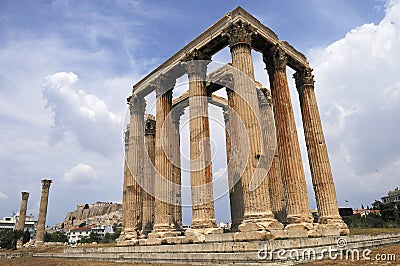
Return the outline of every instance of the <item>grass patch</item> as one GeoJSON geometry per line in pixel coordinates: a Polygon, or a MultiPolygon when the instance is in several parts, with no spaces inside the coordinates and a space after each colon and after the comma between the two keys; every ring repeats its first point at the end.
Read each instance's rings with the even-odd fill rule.
{"type": "Polygon", "coordinates": [[[400,233],[400,228],[350,228],[350,235],[371,234],[369,235],[372,235],[384,233],[400,233]]]}

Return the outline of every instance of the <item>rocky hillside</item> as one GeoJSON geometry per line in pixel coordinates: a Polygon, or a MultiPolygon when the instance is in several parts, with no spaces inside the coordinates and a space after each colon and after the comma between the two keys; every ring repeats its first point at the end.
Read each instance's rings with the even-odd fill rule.
{"type": "Polygon", "coordinates": [[[62,229],[68,229],[78,227],[81,223],[86,223],[86,225],[116,225],[121,224],[122,220],[122,205],[117,203],[105,202],[96,202],[91,204],[83,204],[77,205],[77,209],[71,212],[68,212],[63,222],[56,225],[57,228],[62,229]]]}

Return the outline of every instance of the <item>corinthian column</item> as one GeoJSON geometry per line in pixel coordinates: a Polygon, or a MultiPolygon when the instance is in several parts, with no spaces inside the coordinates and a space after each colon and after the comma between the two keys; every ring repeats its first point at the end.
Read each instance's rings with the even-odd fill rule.
{"type": "Polygon", "coordinates": [[[297,133],[286,73],[286,67],[287,59],[283,50],[277,45],[271,49],[270,53],[264,55],[264,61],[266,64],[270,81],[275,120],[277,131],[277,138],[279,150],[279,157],[281,161],[281,172],[286,194],[287,222],[290,223],[286,227],[290,236],[294,237],[301,236],[307,236],[312,228],[313,230],[312,217],[309,208],[306,183],[305,179],[297,133]]]}
{"type": "Polygon", "coordinates": [[[320,217],[319,222],[322,226],[324,235],[339,233],[343,235],[349,234],[349,230],[339,214],[334,183],[322,126],[314,90],[314,81],[311,68],[304,68],[294,74],[297,89],[299,94],[304,132],[311,172],[318,210],[320,217]],[[337,229],[340,231],[336,233],[333,229],[337,229]]]}
{"type": "Polygon", "coordinates": [[[172,236],[177,234],[172,218],[173,186],[171,155],[171,141],[170,137],[172,129],[172,121],[170,112],[172,107],[172,90],[176,80],[164,75],[161,75],[155,80],[154,85],[156,89],[156,119],[155,152],[155,166],[156,170],[155,193],[155,219],[153,231],[151,237],[155,237],[172,236]]]}
{"type": "MultiPolygon", "coordinates": [[[[19,230],[24,231],[26,216],[28,199],[29,197],[29,192],[21,192],[22,199],[19,213],[19,217],[16,229],[19,230]]],[[[22,236],[18,241],[17,246],[22,246],[22,236]]]]}
{"type": "Polygon", "coordinates": [[[275,217],[279,222],[286,223],[286,207],[283,182],[282,181],[280,163],[276,135],[275,121],[273,116],[271,95],[269,90],[261,87],[260,90],[262,94],[259,98],[261,120],[264,142],[264,147],[268,158],[268,162],[272,162],[267,175],[271,205],[271,209],[275,216],[275,217]]]}
{"type": "Polygon", "coordinates": [[[240,71],[234,74],[234,91],[228,97],[234,97],[233,102],[228,98],[228,104],[234,103],[232,108],[238,115],[244,125],[245,132],[239,132],[238,140],[243,143],[239,147],[238,156],[237,160],[245,162],[241,180],[243,191],[243,200],[244,214],[242,223],[238,228],[240,232],[254,231],[253,238],[264,238],[266,231],[274,233],[271,237],[284,227],[275,219],[271,209],[268,187],[268,179],[266,179],[265,156],[263,145],[262,133],[256,85],[254,81],[254,70],[251,53],[251,46],[252,38],[254,33],[248,24],[239,22],[230,26],[226,33],[229,43],[232,59],[232,66],[240,71]],[[249,145],[243,144],[247,141],[249,145]]]}
{"type": "Polygon", "coordinates": [[[154,116],[150,115],[146,115],[145,124],[145,143],[146,151],[144,155],[144,169],[143,192],[143,216],[143,232],[145,235],[152,231],[154,220],[154,187],[155,177],[154,179],[155,171],[155,138],[156,122],[154,116]]]}
{"type": "MultiPolygon", "coordinates": [[[[230,110],[229,106],[225,106],[223,109],[224,120],[225,124],[226,142],[227,171],[228,173],[229,198],[230,202],[231,222],[231,231],[236,232],[243,219],[243,191],[240,176],[236,171],[237,164],[234,159],[235,154],[234,150],[238,148],[237,134],[236,132],[237,128],[235,123],[235,119],[234,115],[229,114],[233,109],[230,110]]],[[[228,94],[232,93],[232,90],[227,89],[228,94]]],[[[232,96],[229,97],[229,99],[233,100],[232,96]]]]}
{"type": "Polygon", "coordinates": [[[184,114],[184,110],[181,107],[177,106],[172,110],[172,130],[171,134],[172,152],[172,172],[173,182],[172,187],[173,185],[173,195],[174,199],[173,204],[172,218],[175,226],[178,230],[182,230],[182,209],[181,186],[181,168],[180,137],[180,117],[184,114]]]}
{"type": "Polygon", "coordinates": [[[130,118],[129,131],[128,150],[126,156],[127,173],[126,175],[125,192],[123,202],[124,227],[122,241],[127,242],[125,243],[133,242],[137,239],[139,231],[142,229],[142,191],[141,186],[143,182],[144,132],[144,119],[145,101],[143,97],[134,94],[128,98],[128,102],[130,110],[130,118]]]}
{"type": "Polygon", "coordinates": [[[188,55],[186,64],[189,83],[189,103],[190,125],[190,177],[192,193],[192,223],[191,228],[195,229],[212,228],[217,226],[215,218],[214,209],[212,178],[212,169],[209,126],[207,93],[205,81],[206,77],[207,65],[210,61],[209,57],[196,50],[192,54],[188,55]]]}
{"type": "Polygon", "coordinates": [[[42,182],[42,192],[41,196],[39,212],[37,229],[35,245],[39,245],[44,242],[45,227],[47,211],[48,202],[49,190],[52,180],[44,179],[40,182],[42,182]]]}

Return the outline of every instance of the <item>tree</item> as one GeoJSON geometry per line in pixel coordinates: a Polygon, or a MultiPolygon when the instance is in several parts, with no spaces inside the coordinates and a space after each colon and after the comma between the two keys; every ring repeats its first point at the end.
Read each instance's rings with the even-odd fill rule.
{"type": "Polygon", "coordinates": [[[26,230],[23,235],[23,239],[22,243],[24,244],[30,241],[31,238],[30,233],[28,230],[26,230]]]}
{"type": "Polygon", "coordinates": [[[51,234],[48,235],[50,235],[48,243],[49,242],[68,242],[68,239],[66,235],[60,231],[56,231],[58,232],[55,232],[51,234]]]}
{"type": "Polygon", "coordinates": [[[17,241],[23,236],[23,232],[22,230],[18,230],[6,229],[8,230],[4,230],[0,231],[0,247],[3,248],[15,250],[17,249],[17,241]]]}

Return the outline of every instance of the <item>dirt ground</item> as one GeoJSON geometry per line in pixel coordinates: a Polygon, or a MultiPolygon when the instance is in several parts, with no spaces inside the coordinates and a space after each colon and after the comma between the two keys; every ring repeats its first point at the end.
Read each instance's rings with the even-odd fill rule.
{"type": "MultiPolygon", "coordinates": [[[[394,245],[386,246],[373,249],[371,253],[368,256],[371,260],[363,260],[360,253],[360,260],[352,260],[351,257],[342,259],[317,261],[300,265],[307,266],[330,265],[361,265],[365,266],[372,265],[400,265],[400,244],[394,245]],[[382,258],[379,260],[376,258],[382,258]],[[382,260],[384,258],[387,260],[382,260]]],[[[127,266],[133,265],[128,263],[106,262],[98,262],[79,260],[71,259],[49,258],[33,258],[27,251],[23,256],[14,258],[0,258],[0,266],[19,266],[17,265],[26,266],[108,266],[112,265],[127,266]]],[[[174,264],[151,264],[154,266],[170,266],[174,264]]],[[[140,264],[135,263],[134,266],[149,266],[150,264],[140,264]]],[[[47,252],[56,252],[59,250],[47,250],[47,252]]],[[[46,250],[29,251],[32,252],[42,252],[46,250]]],[[[3,252],[0,252],[0,257],[3,252]]]]}

